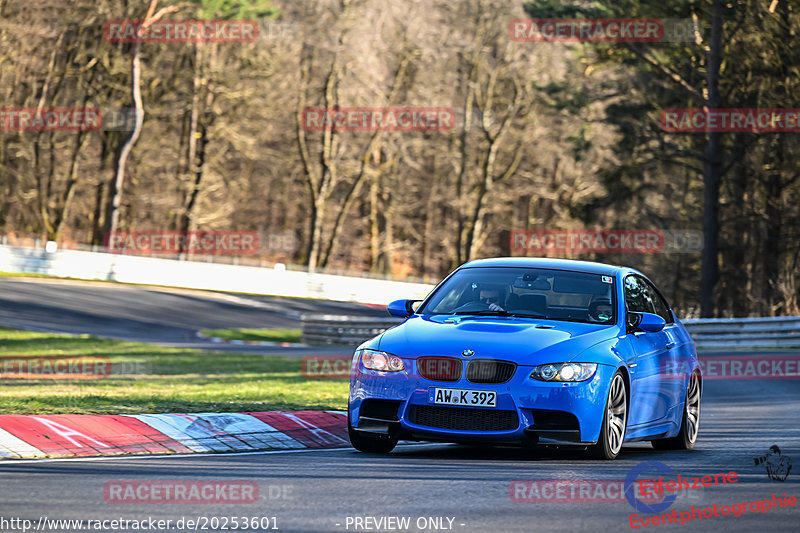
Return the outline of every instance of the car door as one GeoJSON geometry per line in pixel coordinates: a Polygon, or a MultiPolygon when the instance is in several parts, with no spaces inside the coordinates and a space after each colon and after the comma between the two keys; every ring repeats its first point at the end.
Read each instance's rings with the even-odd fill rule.
{"type": "Polygon", "coordinates": [[[660,365],[662,392],[668,396],[668,408],[675,406],[683,402],[685,393],[685,380],[683,374],[687,370],[680,356],[683,336],[666,301],[653,284],[647,280],[643,279],[650,293],[656,314],[662,317],[666,323],[663,332],[666,336],[666,346],[667,350],[661,357],[660,365]]]}
{"type": "Polygon", "coordinates": [[[665,417],[668,409],[671,405],[671,394],[667,393],[666,379],[663,370],[669,357],[669,337],[667,332],[663,330],[655,333],[638,331],[631,326],[631,313],[656,313],[656,306],[653,300],[654,291],[648,287],[648,282],[640,276],[628,275],[624,281],[627,332],[626,339],[630,344],[633,356],[627,361],[632,376],[630,411],[628,424],[633,426],[658,420],[665,417]]]}

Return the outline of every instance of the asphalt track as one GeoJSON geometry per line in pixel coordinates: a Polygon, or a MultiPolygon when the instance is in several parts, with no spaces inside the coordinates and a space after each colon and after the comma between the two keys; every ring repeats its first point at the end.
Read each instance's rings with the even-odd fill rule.
{"type": "MultiPolygon", "coordinates": [[[[795,469],[785,481],[770,481],[763,466],[755,466],[753,458],[765,454],[770,446],[779,445],[783,455],[800,461],[800,430],[798,422],[800,383],[795,381],[709,381],[705,387],[698,445],[692,452],[658,451],[643,443],[626,446],[617,460],[610,462],[588,460],[573,451],[473,447],[450,445],[404,445],[388,456],[367,455],[348,449],[288,453],[19,461],[0,462],[0,517],[28,519],[37,524],[41,516],[50,519],[100,520],[120,518],[132,520],[159,519],[176,521],[181,518],[216,517],[218,532],[224,517],[276,517],[279,531],[337,532],[378,530],[354,527],[354,517],[411,517],[409,529],[380,529],[384,531],[437,531],[416,526],[418,518],[447,517],[454,519],[448,531],[477,532],[586,532],[631,530],[628,516],[637,512],[629,503],[512,502],[508,487],[514,480],[624,480],[629,471],[643,461],[659,461],[681,476],[701,476],[736,471],[737,483],[683,492],[666,512],[717,505],[722,506],[771,498],[771,494],[800,496],[800,475],[795,469]],[[259,486],[259,501],[250,504],[210,503],[201,504],[106,503],[103,490],[105,484],[122,480],[149,481],[200,481],[251,480],[259,486]]],[[[798,531],[799,507],[699,519],[682,525],[650,526],[646,531],[684,531],[769,532],[798,531]]]]}
{"type": "MultiPolygon", "coordinates": [[[[118,284],[30,278],[0,277],[0,325],[32,330],[74,334],[87,333],[104,338],[151,343],[165,346],[237,351],[258,354],[304,355],[310,353],[308,348],[216,344],[196,336],[197,331],[204,329],[253,328],[298,328],[300,314],[351,314],[387,316],[383,310],[361,304],[249,295],[236,295],[213,292],[118,284]]],[[[344,354],[353,352],[350,348],[323,347],[314,349],[314,353],[344,354]]]]}
{"type": "MultiPolygon", "coordinates": [[[[558,498],[536,503],[512,501],[508,489],[517,480],[621,481],[643,461],[659,461],[684,478],[737,471],[737,483],[683,492],[665,513],[717,505],[721,507],[784,495],[800,497],[800,473],[795,466],[784,482],[770,480],[763,465],[756,466],[752,458],[766,454],[770,446],[778,444],[784,456],[800,462],[800,380],[712,380],[705,383],[699,440],[695,450],[688,452],[657,451],[642,442],[625,447],[616,462],[592,461],[571,450],[466,447],[453,445],[401,445],[389,456],[369,455],[346,449],[301,452],[19,461],[0,461],[0,531],[21,531],[19,519],[31,520],[34,527],[44,518],[62,520],[173,520],[163,531],[188,531],[196,528],[176,528],[179,518],[208,520],[198,531],[233,531],[232,517],[275,517],[279,531],[337,532],[342,531],[585,532],[631,530],[629,515],[639,513],[627,502],[571,502],[558,498]],[[121,481],[254,481],[260,495],[256,503],[207,502],[202,504],[108,503],[104,497],[104,485],[121,481]],[[409,528],[378,527],[366,518],[409,517],[409,528]]],[[[194,332],[203,327],[293,327],[298,312],[380,312],[358,305],[123,286],[0,278],[0,324],[71,333],[90,333],[113,338],[186,346],[195,345],[194,332]]],[[[796,507],[692,520],[684,525],[649,526],[646,531],[797,531],[800,512],[796,507]]],[[[77,527],[43,527],[38,531],[77,531],[77,527]]],[[[274,531],[272,519],[267,527],[247,530],[274,531]]],[[[119,526],[102,531],[130,531],[119,526]]]]}

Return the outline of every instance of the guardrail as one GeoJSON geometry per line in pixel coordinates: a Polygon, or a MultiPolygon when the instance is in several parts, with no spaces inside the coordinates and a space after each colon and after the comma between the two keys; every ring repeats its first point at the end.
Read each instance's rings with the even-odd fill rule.
{"type": "Polygon", "coordinates": [[[745,349],[764,348],[795,348],[800,347],[800,316],[783,317],[714,319],[688,319],[683,321],[699,348],[741,348],[745,349]]]}
{"type": "MultiPolygon", "coordinates": [[[[716,319],[686,319],[682,320],[692,335],[698,349],[734,348],[747,349],[770,348],[793,348],[800,347],[800,315],[791,317],[716,319]]],[[[302,334],[303,342],[309,344],[334,344],[357,345],[395,325],[401,323],[402,319],[389,317],[381,318],[358,316],[318,315],[304,315],[302,319],[302,334]]]]}
{"type": "Polygon", "coordinates": [[[302,315],[302,342],[306,344],[332,344],[357,345],[368,339],[377,335],[389,328],[402,322],[402,319],[390,317],[346,316],[341,315],[302,315]]]}

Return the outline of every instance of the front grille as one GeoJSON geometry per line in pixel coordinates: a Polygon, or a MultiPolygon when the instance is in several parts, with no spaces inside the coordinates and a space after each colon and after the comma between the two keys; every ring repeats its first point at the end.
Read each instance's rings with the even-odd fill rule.
{"type": "Polygon", "coordinates": [[[453,430],[476,431],[509,431],[517,429],[519,425],[519,419],[516,411],[438,406],[412,405],[409,411],[409,420],[414,424],[428,427],[453,430]]]}
{"type": "Polygon", "coordinates": [[[452,382],[460,380],[462,372],[462,364],[461,360],[450,357],[429,356],[419,357],[417,361],[417,366],[419,374],[426,379],[438,381],[452,382]]]}
{"type": "Polygon", "coordinates": [[[484,360],[475,360],[469,363],[467,370],[467,380],[473,383],[480,384],[495,384],[504,383],[510,380],[514,373],[516,368],[516,364],[511,362],[486,359],[484,360]]]}

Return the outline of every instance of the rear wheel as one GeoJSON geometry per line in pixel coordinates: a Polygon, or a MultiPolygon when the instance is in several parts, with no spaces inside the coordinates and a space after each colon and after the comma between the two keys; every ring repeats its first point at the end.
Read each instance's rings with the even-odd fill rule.
{"type": "Polygon", "coordinates": [[[611,382],[600,434],[597,444],[589,448],[590,455],[596,458],[611,460],[617,457],[621,449],[625,437],[627,418],[627,392],[622,374],[618,371],[614,376],[611,382]]]}
{"type": "Polygon", "coordinates": [[[399,439],[391,435],[385,435],[359,431],[353,428],[350,422],[350,416],[348,411],[348,432],[350,441],[353,447],[361,452],[370,453],[381,453],[383,454],[391,452],[397,444],[399,439]]]}
{"type": "Polygon", "coordinates": [[[699,431],[700,393],[700,382],[698,374],[695,372],[691,375],[687,388],[684,411],[680,430],[677,436],[672,438],[652,440],[653,447],[660,450],[689,450],[694,447],[699,431]]]}

